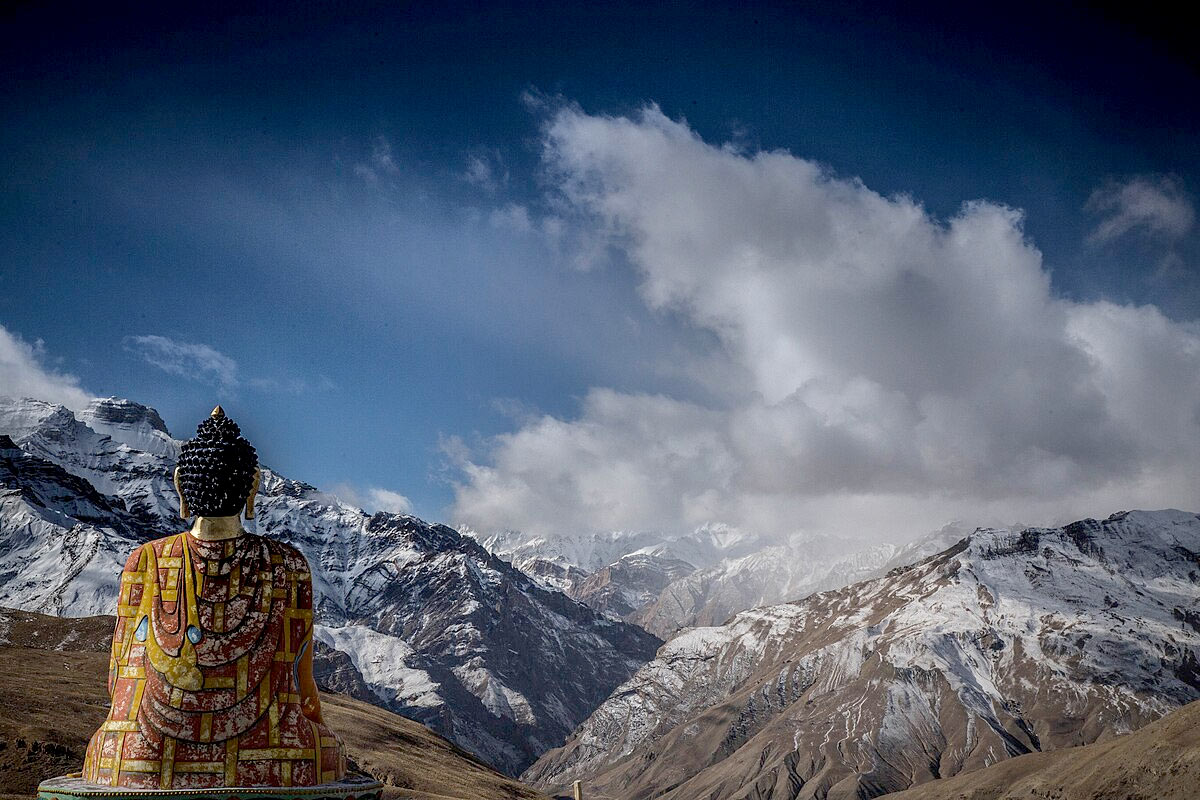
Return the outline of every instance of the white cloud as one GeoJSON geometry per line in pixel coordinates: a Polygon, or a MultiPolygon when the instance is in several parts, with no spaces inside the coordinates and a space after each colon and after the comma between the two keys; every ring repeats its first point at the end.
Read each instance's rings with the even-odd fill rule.
{"type": "Polygon", "coordinates": [[[39,340],[29,344],[0,325],[0,395],[19,398],[28,397],[61,404],[73,409],[81,409],[87,406],[93,395],[80,387],[78,378],[69,374],[58,372],[44,363],[45,357],[43,343],[39,340]]]}
{"type": "Polygon", "coordinates": [[[913,533],[951,518],[1038,522],[1063,513],[1100,514],[1135,505],[1195,505],[1200,452],[1200,326],[1169,321],[1155,308],[1073,303],[1054,296],[1039,250],[1025,237],[1020,211],[985,201],[968,202],[952,220],[935,220],[911,197],[887,197],[783,151],[751,153],[710,144],[650,106],[634,118],[591,116],[569,107],[554,114],[545,129],[544,160],[557,191],[552,204],[579,241],[602,242],[634,265],[644,303],[717,335],[720,350],[705,361],[705,383],[731,386],[728,402],[715,403],[598,389],[589,392],[574,420],[542,415],[491,441],[483,452],[459,452],[454,517],[475,529],[514,528],[549,534],[566,529],[645,528],[687,529],[709,520],[785,533],[804,528],[860,533],[893,519],[913,533]]]}
{"type": "Polygon", "coordinates": [[[412,510],[412,504],[407,496],[391,490],[374,487],[367,490],[367,507],[371,509],[402,514],[409,514],[412,510]]]}
{"type": "Polygon", "coordinates": [[[395,176],[400,173],[400,169],[394,158],[390,141],[385,136],[379,135],[373,142],[371,155],[366,163],[359,163],[354,166],[354,173],[372,185],[378,184],[384,176],[395,176]]]}
{"type": "Polygon", "coordinates": [[[191,380],[215,384],[225,388],[235,388],[238,384],[238,365],[233,359],[205,344],[188,343],[157,335],[128,336],[123,341],[125,349],[165,372],[191,380]]]}
{"type": "Polygon", "coordinates": [[[332,380],[325,376],[320,376],[314,380],[292,376],[287,377],[258,377],[247,380],[246,384],[252,388],[263,392],[292,394],[293,395],[302,395],[317,392],[325,392],[334,390],[338,387],[332,380]]]}
{"type": "Polygon", "coordinates": [[[403,514],[411,514],[413,507],[408,497],[392,490],[376,487],[370,487],[363,489],[358,489],[347,484],[341,484],[333,488],[334,494],[348,504],[359,507],[370,513],[382,511],[403,514]]]}
{"type": "Polygon", "coordinates": [[[534,228],[527,208],[521,204],[510,203],[500,208],[493,210],[489,216],[489,222],[494,228],[506,229],[521,233],[528,233],[534,228]]]}
{"type": "Polygon", "coordinates": [[[497,149],[479,150],[467,155],[465,171],[460,175],[466,182],[476,186],[488,193],[494,193],[507,185],[509,178],[509,173],[503,157],[497,149]]]}
{"type": "Polygon", "coordinates": [[[1134,231],[1160,235],[1169,240],[1179,239],[1190,231],[1194,223],[1195,211],[1179,180],[1170,176],[1136,176],[1123,183],[1112,182],[1094,191],[1088,200],[1087,209],[1103,218],[1089,236],[1089,240],[1095,242],[1107,242],[1134,231]]]}
{"type": "Polygon", "coordinates": [[[260,392],[299,395],[336,390],[336,384],[325,375],[312,379],[289,375],[244,377],[234,359],[206,344],[183,342],[161,335],[127,336],[123,341],[124,348],[148,363],[170,374],[194,381],[218,386],[226,390],[237,389],[243,385],[260,392]]]}

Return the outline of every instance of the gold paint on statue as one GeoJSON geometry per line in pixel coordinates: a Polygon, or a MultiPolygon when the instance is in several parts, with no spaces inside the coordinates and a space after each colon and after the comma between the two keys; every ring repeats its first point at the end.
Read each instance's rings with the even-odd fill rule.
{"type": "Polygon", "coordinates": [[[180,500],[180,519],[186,519],[191,516],[189,507],[183,494],[180,477],[180,471],[177,466],[173,474],[173,483],[180,500]]]}
{"type": "MultiPolygon", "coordinates": [[[[148,634],[144,643],[147,659],[154,668],[165,676],[172,687],[192,691],[203,690],[203,676],[197,665],[195,647],[185,634],[178,655],[168,654],[160,644],[151,624],[147,623],[148,634]]],[[[143,548],[142,555],[143,594],[138,611],[138,619],[152,620],[155,616],[153,612],[155,601],[160,592],[158,581],[159,564],[153,548],[143,548]]],[[[199,618],[193,566],[189,548],[183,538],[185,534],[178,534],[164,549],[173,553],[175,545],[181,546],[183,554],[182,565],[185,584],[185,605],[186,613],[183,630],[193,626],[198,626],[199,618]]]]}

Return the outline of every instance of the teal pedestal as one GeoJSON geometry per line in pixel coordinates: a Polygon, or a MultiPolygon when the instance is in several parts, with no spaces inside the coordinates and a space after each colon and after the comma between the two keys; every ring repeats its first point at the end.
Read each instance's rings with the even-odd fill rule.
{"type": "Polygon", "coordinates": [[[297,787],[225,787],[209,789],[134,789],[86,783],[78,773],[44,780],[38,787],[38,800],[84,800],[91,798],[142,800],[168,799],[173,800],[381,800],[383,783],[364,775],[348,775],[340,781],[315,786],[297,787]]]}

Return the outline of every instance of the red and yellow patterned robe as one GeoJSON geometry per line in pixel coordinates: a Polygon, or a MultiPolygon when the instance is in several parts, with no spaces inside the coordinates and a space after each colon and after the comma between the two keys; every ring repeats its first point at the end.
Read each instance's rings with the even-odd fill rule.
{"type": "Polygon", "coordinates": [[[312,584],[305,557],[289,545],[251,534],[211,543],[183,533],[144,544],[131,554],[122,575],[108,683],[112,704],[108,718],[90,741],[84,767],[85,781],[128,788],[207,788],[229,786],[309,786],[341,779],[346,772],[342,744],[323,723],[312,673],[312,584]]]}

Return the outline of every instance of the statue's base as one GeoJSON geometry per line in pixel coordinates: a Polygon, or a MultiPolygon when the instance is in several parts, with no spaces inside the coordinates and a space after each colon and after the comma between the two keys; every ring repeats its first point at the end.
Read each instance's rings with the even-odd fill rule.
{"type": "Polygon", "coordinates": [[[100,785],[84,781],[79,772],[42,781],[38,788],[38,800],[79,800],[87,798],[99,798],[139,800],[238,800],[381,800],[383,783],[365,775],[349,774],[342,780],[314,786],[292,787],[226,787],[203,789],[138,789],[100,785]]]}

